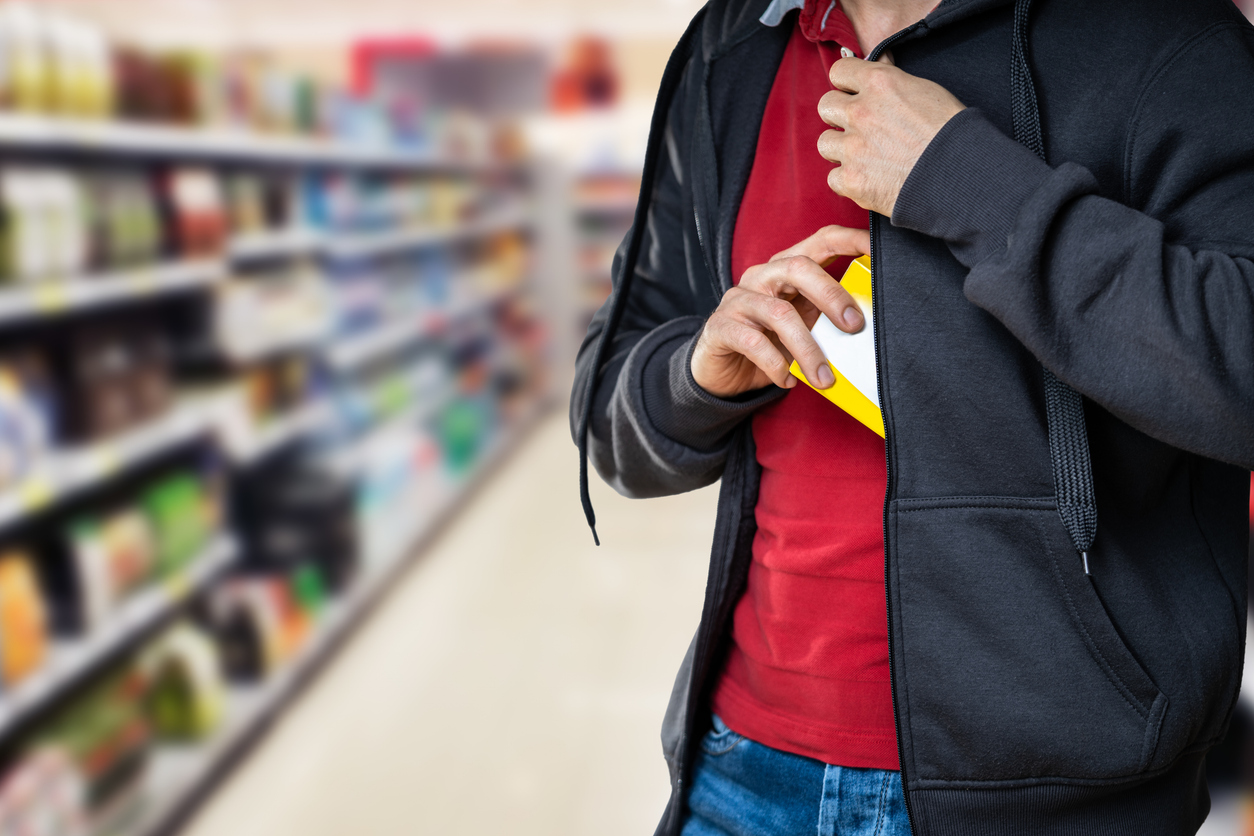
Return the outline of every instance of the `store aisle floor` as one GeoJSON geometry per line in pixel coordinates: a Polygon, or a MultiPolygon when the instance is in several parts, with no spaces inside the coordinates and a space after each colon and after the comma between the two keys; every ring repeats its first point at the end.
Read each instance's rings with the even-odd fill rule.
{"type": "Polygon", "coordinates": [[[215,794],[188,829],[188,836],[406,836],[414,834],[578,836],[652,833],[669,792],[657,734],[673,678],[699,617],[716,495],[712,489],[681,497],[643,502],[623,500],[598,481],[593,486],[603,548],[594,548],[577,500],[577,460],[561,409],[549,415],[476,495],[250,757],[215,794]]]}

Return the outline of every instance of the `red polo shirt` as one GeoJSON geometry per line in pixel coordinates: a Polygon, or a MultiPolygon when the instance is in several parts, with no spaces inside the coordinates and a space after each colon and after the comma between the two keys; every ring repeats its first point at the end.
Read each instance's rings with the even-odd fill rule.
{"type": "MultiPolygon", "coordinates": [[[[763,470],[756,513],[757,530],[746,592],[735,608],[730,655],[712,700],[712,709],[736,732],[769,746],[840,766],[899,769],[889,676],[883,542],[883,505],[886,487],[885,447],[881,438],[810,389],[800,385],[752,419],[757,456],[763,470]]],[[[831,88],[827,74],[843,46],[862,56],[853,29],[837,2],[809,0],[796,21],[766,107],[753,166],[737,221],[731,258],[735,277],[830,223],[866,229],[869,215],[850,200],[836,196],[825,184],[830,165],[817,154],[817,140],[826,127],[817,115],[818,99],[831,88]]],[[[842,259],[827,269],[840,278],[850,260],[842,259]]]]}

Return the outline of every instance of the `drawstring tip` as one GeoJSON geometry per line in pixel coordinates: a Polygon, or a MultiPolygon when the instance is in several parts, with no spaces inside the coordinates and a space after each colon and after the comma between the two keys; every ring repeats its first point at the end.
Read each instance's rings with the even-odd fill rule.
{"type": "Polygon", "coordinates": [[[592,533],[594,540],[594,544],[598,547],[601,545],[599,539],[595,526],[595,525],[590,524],[590,529],[592,533]]]}
{"type": "Polygon", "coordinates": [[[1089,561],[1088,552],[1084,550],[1081,554],[1083,561],[1084,569],[1086,576],[1092,576],[1089,568],[1089,561]]]}

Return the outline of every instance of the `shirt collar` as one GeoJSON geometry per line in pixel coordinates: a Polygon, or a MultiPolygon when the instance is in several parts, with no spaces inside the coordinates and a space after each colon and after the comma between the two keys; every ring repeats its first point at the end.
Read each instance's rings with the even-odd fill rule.
{"type": "Polygon", "coordinates": [[[775,27],[780,25],[790,11],[801,10],[798,24],[804,36],[812,42],[833,42],[852,51],[858,58],[863,56],[852,26],[838,0],[772,0],[759,21],[766,26],[775,27]]]}

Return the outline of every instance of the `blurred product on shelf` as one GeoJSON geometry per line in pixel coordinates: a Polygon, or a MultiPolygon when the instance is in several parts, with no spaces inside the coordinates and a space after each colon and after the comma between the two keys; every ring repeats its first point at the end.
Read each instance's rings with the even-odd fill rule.
{"type": "Polygon", "coordinates": [[[149,485],[141,496],[140,503],[151,523],[156,549],[156,575],[161,578],[174,576],[187,566],[208,542],[220,523],[222,511],[215,487],[204,475],[187,472],[175,472],[149,485]]]}
{"type": "Polygon", "coordinates": [[[247,362],[312,345],[324,336],[330,322],[330,302],[322,275],[308,263],[297,261],[257,276],[237,275],[216,287],[211,308],[213,344],[221,349],[234,362],[247,362]]]}
{"type": "Polygon", "coordinates": [[[87,805],[87,787],[82,775],[65,749],[58,747],[30,749],[10,768],[0,784],[0,833],[45,836],[89,836],[84,817],[87,805]]]}
{"type": "Polygon", "coordinates": [[[114,87],[109,46],[103,34],[90,24],[49,9],[45,6],[18,2],[0,4],[0,54],[5,55],[3,102],[8,106],[27,111],[52,112],[85,116],[104,116],[113,110],[114,87]]]}
{"type": "MultiPolygon", "coordinates": [[[[238,133],[289,135],[328,138],[364,147],[409,149],[438,159],[516,161],[526,155],[521,133],[508,121],[478,119],[455,107],[415,107],[406,100],[353,93],[287,70],[261,49],[155,50],[116,40],[97,26],[41,2],[0,1],[0,108],[27,117],[95,121],[115,119],[127,122],[238,133]]],[[[579,81],[582,96],[603,97],[617,86],[585,57],[579,81]]]]}
{"type": "Polygon", "coordinates": [[[68,529],[69,556],[67,576],[50,575],[49,587],[58,602],[58,620],[63,633],[82,633],[99,629],[125,596],[130,594],[153,574],[157,551],[151,523],[143,514],[132,508],[75,519],[68,529]],[[69,591],[72,584],[78,594],[69,591]]]}
{"type": "MultiPolygon", "coordinates": [[[[81,177],[87,200],[86,220],[91,249],[87,268],[96,271],[107,271],[150,264],[162,256],[165,237],[162,232],[162,221],[153,183],[140,169],[110,169],[83,170],[81,177]]],[[[74,273],[65,273],[62,278],[69,278],[74,273]]]]}
{"type": "Polygon", "coordinates": [[[347,232],[395,231],[410,228],[451,229],[494,204],[493,195],[470,179],[447,175],[383,175],[359,172],[341,172],[328,175],[308,175],[299,194],[303,201],[303,215],[317,228],[347,232]]]}
{"type": "Polygon", "coordinates": [[[295,657],[307,643],[315,624],[316,614],[301,606],[294,589],[295,572],[241,575],[226,582],[216,589],[210,598],[207,610],[210,629],[221,644],[224,669],[230,680],[243,683],[255,682],[272,676],[295,657]]]}
{"type": "Polygon", "coordinates": [[[254,366],[244,373],[244,385],[249,413],[257,420],[263,421],[297,408],[310,395],[312,377],[311,364],[307,357],[289,356],[254,366]]]}
{"type": "Polygon", "coordinates": [[[0,674],[5,685],[11,685],[24,679],[44,664],[47,653],[48,624],[44,603],[39,591],[30,555],[22,551],[9,551],[0,557],[0,674]]]}
{"type": "Polygon", "coordinates": [[[59,546],[42,555],[43,584],[55,631],[62,635],[77,636],[101,629],[129,596],[151,584],[178,579],[207,546],[221,527],[222,510],[217,479],[212,474],[175,471],[118,497],[105,497],[94,509],[73,518],[65,528],[59,546]]]}
{"type": "Polygon", "coordinates": [[[86,229],[85,202],[80,183],[65,171],[53,167],[29,166],[7,166],[0,170],[0,200],[3,204],[0,234],[0,253],[3,257],[3,279],[19,281],[27,281],[72,275],[86,267],[89,250],[89,240],[86,229]]]}
{"type": "Polygon", "coordinates": [[[609,42],[601,38],[585,37],[574,40],[567,48],[567,54],[559,69],[553,75],[551,86],[552,108],[559,113],[599,108],[608,108],[618,101],[620,84],[617,71],[611,57],[612,48],[609,42]]]}
{"type": "Polygon", "coordinates": [[[240,481],[238,488],[239,522],[247,548],[245,567],[252,571],[267,573],[297,572],[307,567],[315,571],[326,590],[337,594],[346,590],[359,570],[361,561],[356,520],[357,487],[355,482],[335,472],[282,461],[268,468],[261,468],[240,481]]]}
{"type": "Polygon", "coordinates": [[[230,682],[240,684],[253,684],[261,681],[279,667],[277,612],[269,602],[269,594],[262,585],[239,577],[219,585],[210,593],[203,611],[202,618],[218,645],[224,674],[230,682]]]}
{"type": "Polygon", "coordinates": [[[219,256],[225,250],[227,235],[227,216],[219,178],[209,169],[198,167],[176,167],[164,173],[161,184],[162,208],[169,240],[164,250],[174,257],[188,259],[219,256]]]}
{"type": "Polygon", "coordinates": [[[225,187],[230,229],[236,235],[244,235],[301,226],[299,182],[296,177],[287,173],[237,172],[227,178],[225,187]]]}
{"type": "Polygon", "coordinates": [[[181,166],[165,172],[160,182],[162,197],[159,201],[157,184],[140,169],[58,167],[9,164],[0,169],[0,279],[12,282],[65,281],[92,271],[102,272],[150,264],[161,258],[184,259],[220,255],[225,242],[225,224],[218,180],[208,169],[181,166]]]}
{"type": "Polygon", "coordinates": [[[141,316],[99,318],[73,328],[65,339],[56,343],[55,352],[63,419],[61,426],[63,439],[75,442],[98,440],[139,425],[165,412],[172,402],[170,352],[165,333],[156,321],[141,316]]]}
{"type": "Polygon", "coordinates": [[[80,796],[82,806],[70,820],[81,817],[86,823],[88,832],[106,832],[111,824],[130,815],[140,800],[152,744],[152,733],[144,711],[147,685],[141,672],[134,665],[128,665],[76,696],[74,700],[33,732],[17,760],[19,764],[46,751],[64,752],[85,786],[85,792],[80,796]]]}
{"type": "Polygon", "coordinates": [[[47,367],[41,355],[31,350],[16,350],[0,359],[0,491],[13,485],[35,465],[50,449],[57,435],[59,420],[59,411],[47,367]]]}
{"type": "Polygon", "coordinates": [[[147,684],[146,704],[148,717],[154,732],[161,738],[180,741],[197,741],[206,738],[218,729],[224,719],[227,697],[218,650],[210,636],[190,623],[179,623],[170,629],[142,654],[139,664],[147,684]]]}

